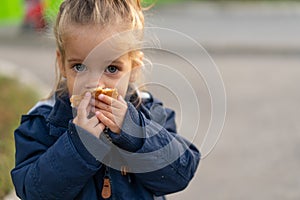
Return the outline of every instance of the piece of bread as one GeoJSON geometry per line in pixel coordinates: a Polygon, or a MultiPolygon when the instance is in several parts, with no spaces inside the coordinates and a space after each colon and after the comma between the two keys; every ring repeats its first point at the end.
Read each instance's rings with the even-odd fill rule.
{"type": "Polygon", "coordinates": [[[118,95],[117,89],[113,88],[103,88],[99,87],[87,91],[80,95],[72,95],[70,99],[71,105],[73,107],[78,107],[82,99],[83,99],[86,92],[91,92],[92,96],[92,98],[98,98],[99,95],[102,94],[109,96],[115,99],[117,99],[118,95]]]}

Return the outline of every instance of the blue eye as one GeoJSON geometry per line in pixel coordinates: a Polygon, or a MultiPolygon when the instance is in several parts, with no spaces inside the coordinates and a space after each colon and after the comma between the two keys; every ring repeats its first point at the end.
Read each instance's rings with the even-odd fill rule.
{"type": "Polygon", "coordinates": [[[112,74],[114,74],[118,72],[118,68],[116,66],[112,65],[111,65],[107,67],[105,71],[106,72],[112,74]]]}
{"type": "Polygon", "coordinates": [[[73,69],[77,72],[83,72],[87,70],[87,67],[85,65],[81,64],[75,64],[73,67],[73,69]]]}

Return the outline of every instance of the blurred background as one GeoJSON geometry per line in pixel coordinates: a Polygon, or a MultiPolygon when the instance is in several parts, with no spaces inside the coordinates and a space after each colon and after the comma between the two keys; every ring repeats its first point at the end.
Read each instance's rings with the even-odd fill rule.
{"type": "MultiPolygon", "coordinates": [[[[187,189],[179,193],[168,196],[168,199],[177,200],[187,199],[232,200],[246,199],[283,200],[293,200],[300,199],[300,127],[299,123],[300,101],[299,87],[300,83],[300,1],[273,0],[265,1],[229,1],[223,0],[217,1],[157,0],[155,7],[145,13],[148,26],[154,26],[173,29],[186,34],[202,45],[208,52],[218,67],[225,85],[227,97],[227,113],[225,125],[220,139],[214,151],[206,158],[202,160],[195,177],[187,189]]],[[[18,82],[21,86],[35,87],[30,95],[34,98],[26,100],[26,104],[21,110],[18,101],[24,101],[22,96],[15,96],[16,102],[3,97],[10,95],[1,91],[1,113],[8,113],[0,119],[0,160],[6,160],[0,163],[0,199],[7,195],[12,189],[9,172],[13,165],[13,157],[14,149],[12,139],[13,130],[19,122],[20,114],[26,112],[38,98],[42,97],[49,93],[54,83],[55,43],[52,33],[51,20],[56,14],[60,0],[0,0],[0,85],[2,89],[18,82]],[[11,113],[7,104],[17,107],[11,113]],[[14,123],[7,123],[7,118],[14,123]]],[[[199,56],[183,41],[170,41],[170,46],[179,47],[193,57],[199,56]]],[[[168,55],[163,55],[159,58],[172,65],[179,65],[168,55]]],[[[209,109],[204,109],[202,115],[210,116],[209,109]]],[[[12,195],[5,199],[14,199],[12,195]]],[[[197,145],[202,141],[195,141],[197,145]]]]}

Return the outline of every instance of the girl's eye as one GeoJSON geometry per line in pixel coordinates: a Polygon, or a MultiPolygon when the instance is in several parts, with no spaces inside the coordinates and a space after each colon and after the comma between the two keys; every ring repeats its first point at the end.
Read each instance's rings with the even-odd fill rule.
{"type": "Polygon", "coordinates": [[[106,72],[112,74],[114,74],[118,72],[118,68],[116,66],[112,65],[111,65],[107,67],[105,71],[106,72]]]}
{"type": "Polygon", "coordinates": [[[83,72],[87,70],[87,67],[85,65],[81,64],[75,64],[73,67],[73,69],[77,72],[83,72]]]}

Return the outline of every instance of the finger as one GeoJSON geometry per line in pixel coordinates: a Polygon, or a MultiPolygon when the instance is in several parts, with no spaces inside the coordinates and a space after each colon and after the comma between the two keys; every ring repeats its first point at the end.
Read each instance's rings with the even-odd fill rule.
{"type": "Polygon", "coordinates": [[[116,115],[113,114],[105,111],[101,111],[102,114],[113,122],[113,125],[111,126],[106,125],[112,130],[112,131],[116,133],[120,133],[120,132],[124,119],[123,117],[116,115]]]}
{"type": "Polygon", "coordinates": [[[111,111],[108,106],[107,108],[107,104],[108,105],[112,107],[118,108],[122,108],[125,104],[127,105],[126,101],[120,96],[122,95],[118,95],[118,99],[116,99],[115,99],[111,97],[106,95],[100,94],[98,97],[99,100],[105,104],[98,104],[96,103],[97,106],[99,106],[99,108],[112,112],[111,111]],[[120,98],[122,99],[119,100],[119,98],[120,98]]]}
{"type": "Polygon", "coordinates": [[[89,115],[92,110],[93,107],[89,104],[87,108],[86,109],[87,117],[89,115]]]}
{"type": "Polygon", "coordinates": [[[99,101],[94,98],[93,97],[90,101],[90,104],[93,108],[95,106],[96,102],[97,101],[99,101]]]}
{"type": "Polygon", "coordinates": [[[115,116],[110,112],[108,112],[104,110],[99,110],[103,115],[112,121],[115,122],[116,120],[115,121],[116,116],[115,116]]]}
{"type": "Polygon", "coordinates": [[[91,99],[91,93],[89,92],[87,92],[84,97],[80,103],[78,107],[77,114],[78,118],[80,119],[87,118],[88,113],[87,110],[89,103],[91,99]]]}
{"type": "Polygon", "coordinates": [[[90,118],[87,124],[87,126],[91,127],[95,127],[100,123],[99,119],[95,116],[94,116],[90,118]]]}
{"type": "Polygon", "coordinates": [[[97,111],[96,114],[97,118],[106,126],[110,128],[111,130],[116,126],[114,122],[103,114],[101,112],[97,111]]]}
{"type": "MultiPolygon", "coordinates": [[[[97,116],[96,112],[97,113],[99,112],[101,113],[106,117],[115,123],[115,122],[119,121],[117,120],[118,118],[116,117],[119,117],[115,115],[111,112],[110,112],[103,110],[95,108],[94,111],[95,115],[97,116]]],[[[97,119],[100,120],[100,119],[101,118],[97,119]]]]}
{"type": "Polygon", "coordinates": [[[123,109],[125,107],[127,107],[127,103],[126,102],[120,94],[118,97],[118,99],[113,99],[112,102],[112,108],[123,109]]]}
{"type": "Polygon", "coordinates": [[[104,131],[105,127],[106,126],[102,123],[100,123],[95,127],[98,128],[100,133],[104,131]]]}
{"type": "Polygon", "coordinates": [[[94,135],[98,138],[100,138],[101,133],[104,131],[105,127],[106,126],[102,123],[98,123],[93,129],[93,135],[94,135]]]}
{"type": "Polygon", "coordinates": [[[98,97],[99,100],[109,105],[111,105],[113,100],[113,98],[109,96],[102,94],[101,93],[98,97]]]}
{"type": "Polygon", "coordinates": [[[111,105],[109,105],[105,103],[98,100],[94,101],[96,102],[92,102],[94,103],[94,107],[102,110],[107,110],[105,111],[111,112],[111,105]]]}
{"type": "Polygon", "coordinates": [[[118,100],[124,104],[128,104],[127,103],[121,95],[118,95],[118,100]]]}
{"type": "Polygon", "coordinates": [[[98,112],[102,113],[102,114],[113,122],[117,125],[120,126],[121,123],[122,125],[123,118],[118,115],[117,114],[117,113],[119,114],[120,112],[110,112],[103,110],[96,109],[95,113],[98,112]]]}

